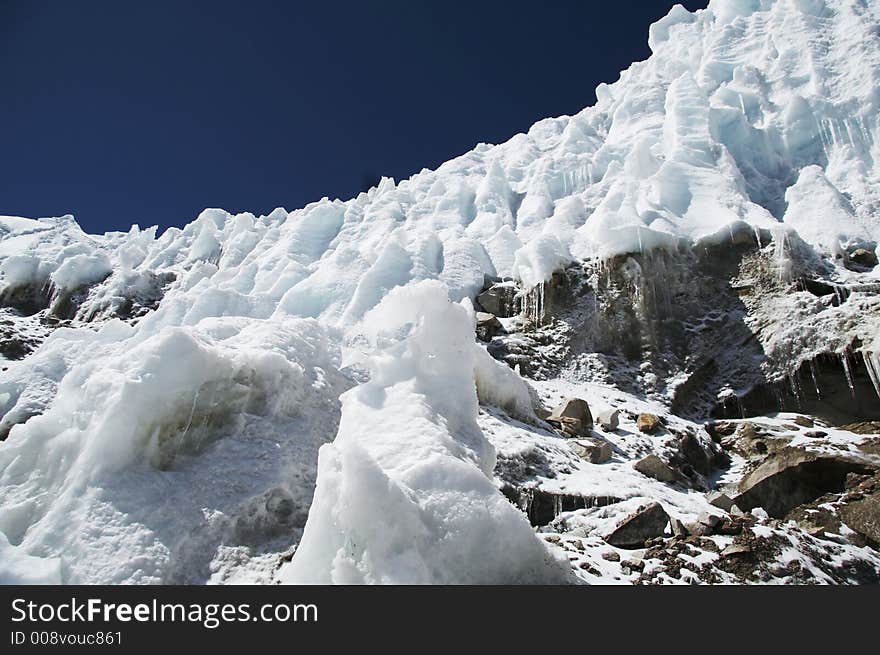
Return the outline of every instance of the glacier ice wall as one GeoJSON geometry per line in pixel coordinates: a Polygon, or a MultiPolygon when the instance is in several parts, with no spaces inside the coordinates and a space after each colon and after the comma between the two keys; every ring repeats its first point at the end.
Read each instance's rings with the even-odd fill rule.
{"type": "MultiPolygon", "coordinates": [[[[365,383],[339,406],[337,397],[358,378],[343,369],[336,352],[363,336],[363,321],[395,289],[435,279],[454,303],[479,293],[487,277],[514,277],[532,287],[570,260],[723,243],[739,231],[768,230],[782,244],[789,230],[830,261],[847,257],[856,247],[876,251],[880,235],[878,212],[880,6],[856,0],[712,0],[706,10],[690,13],[678,6],[648,31],[652,55],[596,89],[597,103],[575,115],[543,120],[501,145],[483,144],[443,165],[397,183],[390,179],[348,201],[323,199],[291,213],[279,208],[264,217],[207,209],[185,228],[85,235],[70,216],[37,220],[0,216],[0,302],[15,313],[17,330],[34,329],[36,353],[6,364],[0,380],[3,443],[0,447],[0,528],[19,555],[61,560],[60,576],[71,582],[207,580],[217,570],[220,548],[249,532],[240,523],[272,524],[261,533],[264,543],[277,533],[299,535],[289,516],[268,516],[266,494],[281,487],[297,507],[309,507],[317,447],[333,438],[341,415],[340,441],[323,457],[318,485],[322,508],[334,512],[333,493],[348,493],[339,472],[347,466],[368,478],[397,480],[372,453],[382,437],[356,424],[365,396],[397,393],[399,381],[365,383]],[[258,475],[230,475],[215,487],[216,470],[231,471],[235,460],[258,475]],[[165,526],[162,517],[185,498],[179,519],[165,526]],[[46,337],[40,331],[48,319],[61,326],[46,337]]],[[[420,420],[441,443],[451,435],[432,391],[422,394],[420,420]]],[[[412,580],[468,578],[421,568],[427,550],[406,553],[414,559],[412,580]]],[[[391,573],[361,555],[349,561],[363,579],[378,580],[391,573]]],[[[396,443],[403,450],[414,445],[403,428],[396,443]]],[[[468,477],[480,472],[480,457],[469,462],[468,477]]],[[[375,542],[387,555],[401,544],[375,542]]],[[[316,577],[334,579],[326,561],[316,577]]],[[[434,482],[456,487],[454,476],[434,482]]],[[[499,504],[496,520],[508,521],[499,504]]],[[[443,343],[457,333],[435,335],[443,343]]]]}

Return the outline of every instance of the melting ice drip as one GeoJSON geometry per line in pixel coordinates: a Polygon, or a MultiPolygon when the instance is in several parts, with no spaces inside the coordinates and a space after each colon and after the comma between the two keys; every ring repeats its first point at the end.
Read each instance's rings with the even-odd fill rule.
{"type": "Polygon", "coordinates": [[[545,290],[546,283],[543,282],[522,293],[521,300],[521,320],[524,325],[532,325],[536,327],[542,326],[546,317],[545,290]]]}

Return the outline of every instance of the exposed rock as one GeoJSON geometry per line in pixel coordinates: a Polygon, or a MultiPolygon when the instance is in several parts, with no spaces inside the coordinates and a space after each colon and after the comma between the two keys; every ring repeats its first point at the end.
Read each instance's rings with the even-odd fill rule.
{"type": "Polygon", "coordinates": [[[715,514],[709,512],[703,511],[698,515],[697,522],[704,525],[714,528],[721,522],[722,518],[715,514]]]}
{"type": "Polygon", "coordinates": [[[723,535],[740,535],[747,520],[743,516],[737,517],[727,516],[729,517],[722,517],[719,523],[715,527],[715,533],[723,535]]]}
{"type": "Polygon", "coordinates": [[[19,338],[0,339],[0,355],[9,360],[19,360],[24,358],[36,349],[38,344],[19,338]]]}
{"type": "Polygon", "coordinates": [[[771,455],[755,469],[741,480],[737,497],[732,500],[745,511],[760,506],[772,517],[781,518],[791,509],[831,491],[840,491],[844,489],[847,474],[851,472],[863,473],[873,470],[867,463],[845,456],[811,452],[795,448],[784,448],[771,455]]]}
{"type": "Polygon", "coordinates": [[[820,439],[827,436],[828,433],[820,430],[811,430],[804,433],[804,437],[815,439],[820,439]]]}
{"type": "Polygon", "coordinates": [[[626,560],[621,563],[622,570],[637,571],[642,571],[644,568],[644,562],[640,560],[631,558],[626,560]]]}
{"type": "Polygon", "coordinates": [[[880,456],[880,439],[875,438],[865,440],[855,446],[861,451],[866,454],[880,456]]]}
{"type": "Polygon", "coordinates": [[[571,418],[578,419],[581,423],[584,430],[593,426],[593,419],[588,404],[585,400],[578,398],[566,398],[562,403],[552,410],[549,420],[564,418],[571,418]]]}
{"type": "Polygon", "coordinates": [[[607,561],[616,562],[621,560],[620,554],[616,551],[607,551],[602,553],[601,557],[607,561]]]}
{"type": "Polygon", "coordinates": [[[476,333],[478,338],[483,341],[491,341],[494,336],[503,331],[503,327],[501,323],[494,314],[483,312],[476,312],[476,333]]]}
{"type": "Polygon", "coordinates": [[[677,440],[678,460],[674,463],[678,465],[686,464],[705,477],[715,468],[719,460],[723,459],[723,454],[718,446],[708,440],[704,443],[696,436],[690,433],[686,433],[677,440]]]}
{"type": "Polygon", "coordinates": [[[847,526],[864,537],[870,545],[876,548],[880,545],[880,490],[862,499],[847,503],[840,508],[839,513],[842,520],[847,526]]]}
{"type": "Polygon", "coordinates": [[[715,491],[707,494],[707,499],[710,504],[727,512],[730,512],[734,504],[733,500],[728,496],[721,492],[715,491]]]}
{"type": "Polygon", "coordinates": [[[561,512],[571,512],[576,510],[607,506],[623,500],[613,496],[583,496],[547,491],[534,487],[515,487],[511,485],[504,485],[501,489],[502,493],[516,506],[526,514],[532,526],[539,527],[549,525],[561,512]]]}
{"type": "Polygon", "coordinates": [[[662,536],[666,526],[669,521],[669,516],[660,504],[655,501],[645,506],[641,507],[635,512],[623,520],[611,533],[604,537],[607,543],[620,548],[641,548],[647,540],[657,537],[662,536]]]}
{"type": "Polygon", "coordinates": [[[603,463],[609,461],[612,456],[612,448],[610,443],[602,439],[590,438],[585,439],[579,439],[571,442],[570,447],[580,457],[592,463],[597,464],[603,463]]]}
{"type": "Polygon", "coordinates": [[[296,506],[292,497],[287,491],[279,487],[270,490],[267,494],[265,503],[265,507],[268,512],[279,517],[288,517],[295,511],[296,506]]]}
{"type": "Polygon", "coordinates": [[[698,517],[696,522],[685,524],[686,531],[692,535],[699,536],[705,536],[715,534],[717,528],[721,522],[721,518],[717,515],[706,512],[701,512],[698,517]]]}
{"type": "Polygon", "coordinates": [[[609,431],[613,431],[617,429],[619,425],[619,410],[615,409],[608,409],[599,414],[596,419],[597,424],[604,430],[609,431]]]}
{"type": "Polygon", "coordinates": [[[722,550],[720,554],[723,557],[731,557],[751,554],[751,546],[746,542],[737,542],[735,541],[722,550]]]}
{"type": "Polygon", "coordinates": [[[550,424],[558,429],[565,435],[571,437],[575,437],[584,435],[585,431],[581,420],[573,417],[557,417],[552,414],[545,420],[550,424]]]}
{"type": "Polygon", "coordinates": [[[878,262],[877,255],[873,252],[864,248],[858,248],[848,255],[848,262],[859,268],[866,269],[870,269],[876,266],[878,262]]]}
{"type": "Polygon", "coordinates": [[[664,482],[672,482],[676,480],[677,476],[674,470],[665,462],[657,456],[653,454],[649,454],[634,465],[635,470],[648,477],[664,482]]]}
{"type": "Polygon", "coordinates": [[[733,435],[737,428],[737,424],[729,421],[720,421],[706,424],[705,429],[712,439],[716,442],[720,442],[722,437],[733,435]]]}
{"type": "Polygon", "coordinates": [[[849,424],[842,426],[842,429],[858,434],[880,434],[880,421],[863,421],[849,424]]]}
{"type": "Polygon", "coordinates": [[[639,413],[636,424],[639,431],[649,434],[652,434],[657,431],[661,424],[660,418],[656,415],[651,413],[639,413]]]}
{"type": "Polygon", "coordinates": [[[477,296],[477,302],[486,312],[497,316],[506,318],[511,317],[517,314],[517,304],[516,300],[517,288],[512,282],[503,282],[492,285],[489,289],[484,291],[477,296]]]}
{"type": "Polygon", "coordinates": [[[679,537],[686,537],[690,534],[687,528],[683,522],[679,519],[674,517],[670,517],[670,528],[674,536],[679,537]]]}
{"type": "Polygon", "coordinates": [[[751,422],[741,422],[733,434],[722,438],[721,445],[726,450],[735,452],[747,458],[751,458],[757,455],[762,456],[778,451],[788,446],[794,436],[790,433],[784,432],[751,422]]]}
{"type": "Polygon", "coordinates": [[[796,425],[809,428],[814,427],[815,424],[813,420],[808,417],[801,415],[797,415],[792,420],[796,425]]]}

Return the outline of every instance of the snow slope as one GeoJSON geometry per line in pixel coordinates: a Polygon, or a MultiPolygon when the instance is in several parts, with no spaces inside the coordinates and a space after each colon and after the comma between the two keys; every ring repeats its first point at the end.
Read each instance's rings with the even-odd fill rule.
{"type": "Polygon", "coordinates": [[[230,566],[265,571],[258,558],[304,541],[282,576],[286,580],[430,582],[555,581],[562,579],[553,559],[489,482],[494,454],[477,424],[476,383],[482,400],[529,413],[512,377],[472,347],[469,312],[457,304],[480,293],[487,276],[515,277],[527,287],[537,286],[568,261],[633,252],[721,243],[742,231],[767,230],[782,244],[789,229],[832,262],[860,247],[876,252],[880,236],[878,168],[880,125],[880,7],[876,2],[804,0],[712,0],[708,9],[691,14],[678,6],[649,29],[652,56],[596,90],[599,102],[575,115],[543,120],[499,146],[486,145],[399,183],[389,179],[350,201],[324,199],[293,212],[277,209],[265,217],[208,209],[184,228],[85,235],[70,216],[37,220],[0,216],[0,293],[17,326],[42,312],[63,323],[28,358],[6,362],[0,378],[0,428],[9,435],[0,447],[0,528],[5,560],[20,562],[27,580],[56,570],[64,582],[198,582],[227,580],[230,566]],[[316,501],[304,525],[318,470],[316,501]]]}

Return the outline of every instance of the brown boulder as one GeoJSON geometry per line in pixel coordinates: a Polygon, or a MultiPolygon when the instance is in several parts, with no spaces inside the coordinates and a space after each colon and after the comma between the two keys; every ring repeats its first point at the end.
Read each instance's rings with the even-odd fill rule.
{"type": "Polygon", "coordinates": [[[593,426],[593,420],[588,403],[584,400],[579,398],[566,398],[556,407],[552,411],[547,420],[551,422],[555,421],[561,423],[565,422],[560,419],[577,419],[581,423],[581,428],[584,433],[593,426]]]}
{"type": "Polygon", "coordinates": [[[653,454],[649,454],[634,465],[635,470],[646,476],[662,482],[674,482],[677,478],[676,472],[665,462],[660,458],[653,454]]]}
{"type": "Polygon", "coordinates": [[[657,431],[661,424],[660,418],[656,415],[651,413],[640,413],[637,418],[636,424],[639,431],[649,434],[652,434],[657,431]]]}

